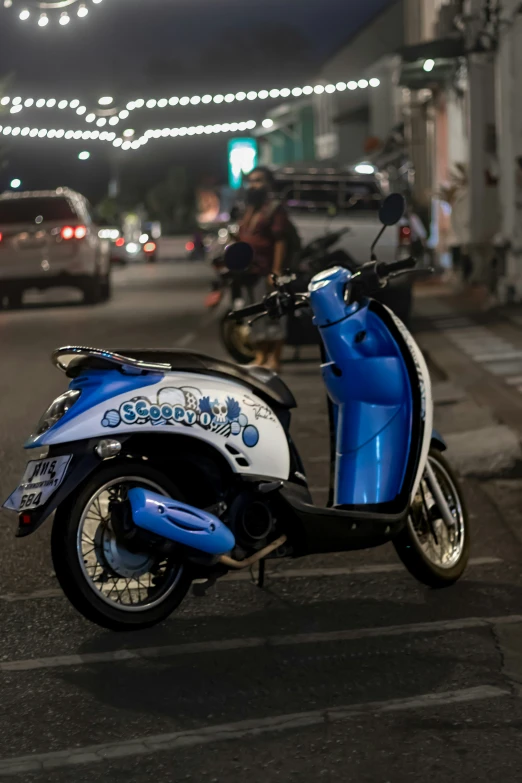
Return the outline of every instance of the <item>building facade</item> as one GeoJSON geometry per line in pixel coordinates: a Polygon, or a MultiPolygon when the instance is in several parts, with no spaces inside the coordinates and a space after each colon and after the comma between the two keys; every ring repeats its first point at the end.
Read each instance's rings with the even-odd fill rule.
{"type": "Polygon", "coordinates": [[[313,94],[281,105],[271,111],[258,135],[263,163],[275,166],[297,164],[307,165],[318,163],[339,166],[354,164],[364,159],[369,139],[385,139],[400,116],[400,93],[395,82],[397,63],[393,54],[404,44],[404,0],[396,0],[328,60],[317,75],[314,84],[321,85],[367,81],[366,87],[329,93],[313,94]],[[369,84],[370,79],[379,79],[379,87],[373,89],[369,84]]]}

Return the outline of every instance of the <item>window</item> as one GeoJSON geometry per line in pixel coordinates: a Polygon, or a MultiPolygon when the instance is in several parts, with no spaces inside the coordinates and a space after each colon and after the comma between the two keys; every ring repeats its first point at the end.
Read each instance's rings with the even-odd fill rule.
{"type": "Polygon", "coordinates": [[[33,198],[18,198],[0,200],[0,224],[33,223],[40,217],[45,221],[64,221],[77,220],[77,216],[71,204],[66,198],[50,197],[35,197],[33,198]]]}
{"type": "Polygon", "coordinates": [[[377,184],[372,182],[362,182],[346,180],[328,181],[312,181],[308,180],[289,183],[280,183],[280,193],[290,210],[310,212],[326,211],[334,205],[340,212],[361,210],[368,211],[378,211],[382,200],[382,195],[377,184]]]}

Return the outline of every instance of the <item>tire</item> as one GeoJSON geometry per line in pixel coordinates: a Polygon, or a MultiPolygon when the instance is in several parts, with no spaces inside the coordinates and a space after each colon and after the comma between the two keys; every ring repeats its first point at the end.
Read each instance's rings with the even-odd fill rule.
{"type": "Polygon", "coordinates": [[[5,292],[8,302],[8,309],[13,310],[22,308],[23,298],[23,294],[24,292],[22,288],[14,287],[8,287],[5,292]]]}
{"type": "Polygon", "coordinates": [[[232,358],[239,364],[247,364],[253,361],[255,357],[255,353],[244,339],[239,330],[245,328],[224,316],[220,323],[220,334],[222,342],[224,346],[232,358]]]}
{"type": "Polygon", "coordinates": [[[84,303],[90,305],[94,305],[103,301],[103,278],[98,274],[90,278],[86,278],[81,287],[84,298],[84,303]]]}
{"type": "Polygon", "coordinates": [[[101,285],[100,301],[103,302],[109,301],[112,297],[112,280],[110,270],[103,279],[101,285]]]}
{"type": "Polygon", "coordinates": [[[88,522],[86,518],[95,506],[90,502],[95,497],[101,510],[103,494],[97,495],[107,484],[118,485],[118,479],[134,479],[134,483],[179,499],[183,497],[174,484],[159,471],[140,462],[124,460],[106,464],[90,477],[68,501],[60,506],[56,512],[52,530],[51,545],[54,568],[59,583],[69,601],[88,620],[112,631],[133,631],[151,627],[165,620],[179,605],[187,593],[192,580],[190,566],[180,561],[166,561],[164,589],[157,587],[157,574],[149,581],[148,591],[158,589],[158,597],[146,603],[149,597],[146,589],[145,602],[140,606],[141,586],[137,596],[139,601],[133,604],[131,592],[128,588],[128,603],[116,601],[126,590],[116,591],[112,599],[109,592],[124,581],[135,581],[143,578],[143,573],[127,573],[121,578],[116,577],[123,572],[113,570],[115,560],[110,564],[104,553],[123,552],[130,560],[126,567],[135,568],[136,558],[148,562],[148,554],[132,555],[117,539],[109,525],[99,524],[93,539],[85,538],[88,522]],[[93,544],[91,552],[82,549],[84,544],[89,547],[93,544]],[[87,572],[94,567],[93,580],[87,572]],[[97,577],[99,566],[102,573],[97,577]],[[97,563],[93,567],[88,562],[97,563]]]}
{"type": "MultiPolygon", "coordinates": [[[[437,477],[442,477],[445,484],[445,495],[449,499],[449,494],[455,507],[454,515],[457,521],[458,533],[458,544],[454,556],[454,560],[450,559],[448,563],[444,566],[430,558],[421,544],[420,533],[413,517],[413,513],[409,514],[406,526],[393,543],[399,557],[410,573],[420,582],[432,588],[442,588],[450,586],[460,579],[464,572],[468,563],[470,548],[470,529],[469,518],[458,478],[446,460],[438,450],[432,449],[429,453],[430,463],[437,477]]],[[[429,534],[425,536],[425,541],[429,541],[429,534]]],[[[442,532],[447,532],[445,525],[442,532]]],[[[422,521],[425,525],[425,514],[422,521]]],[[[432,535],[431,541],[436,540],[432,535]]],[[[432,508],[436,508],[436,503],[432,508]]]]}

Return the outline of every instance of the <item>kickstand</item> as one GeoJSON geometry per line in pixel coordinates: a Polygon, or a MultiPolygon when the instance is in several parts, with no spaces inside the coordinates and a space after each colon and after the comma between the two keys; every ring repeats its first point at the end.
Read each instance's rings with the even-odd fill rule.
{"type": "Polygon", "coordinates": [[[257,586],[262,589],[264,587],[265,577],[265,560],[260,560],[259,563],[257,586]]]}

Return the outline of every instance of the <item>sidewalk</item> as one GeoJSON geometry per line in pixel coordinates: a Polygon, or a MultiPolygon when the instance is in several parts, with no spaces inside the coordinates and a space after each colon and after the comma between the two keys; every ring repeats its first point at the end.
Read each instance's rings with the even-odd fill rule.
{"type": "Polygon", "coordinates": [[[481,301],[473,292],[456,292],[452,286],[438,280],[416,286],[414,305],[414,328],[416,339],[426,356],[435,379],[436,424],[447,438],[455,464],[463,474],[476,474],[491,476],[513,468],[522,455],[520,443],[522,436],[522,396],[514,395],[522,384],[522,354],[522,331],[520,347],[510,341],[503,330],[506,316],[492,311],[485,311],[481,301]],[[509,394],[509,400],[504,401],[502,392],[509,394]]]}

